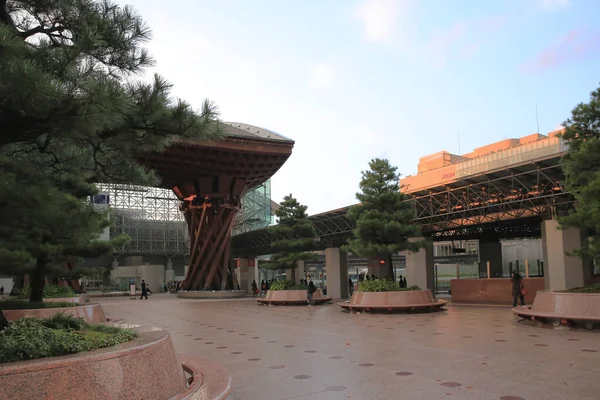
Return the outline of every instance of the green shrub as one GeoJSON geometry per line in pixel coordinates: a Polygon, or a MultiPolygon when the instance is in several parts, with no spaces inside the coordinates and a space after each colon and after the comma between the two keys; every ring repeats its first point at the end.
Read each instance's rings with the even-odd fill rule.
{"type": "Polygon", "coordinates": [[[286,281],[276,281],[271,284],[270,289],[271,290],[307,290],[307,285],[301,284],[296,285],[294,282],[288,280],[286,281]]]}
{"type": "MultiPolygon", "coordinates": [[[[69,287],[54,285],[44,285],[43,296],[45,298],[52,298],[73,297],[77,295],[73,289],[69,287]]],[[[26,299],[30,298],[31,293],[31,289],[28,285],[19,290],[18,298],[22,299],[26,299]]]]}
{"type": "Polygon", "coordinates": [[[365,280],[359,283],[358,292],[385,292],[408,291],[413,291],[422,290],[417,286],[413,286],[406,288],[400,288],[398,282],[393,282],[389,280],[383,280],[378,279],[374,280],[365,280]]]}
{"type": "Polygon", "coordinates": [[[5,300],[0,302],[0,310],[11,310],[32,309],[55,308],[69,307],[73,307],[78,305],[77,303],[69,302],[31,302],[19,300],[5,300]]]}
{"type": "Polygon", "coordinates": [[[276,281],[271,283],[269,291],[270,290],[287,290],[295,285],[294,284],[293,282],[288,280],[289,281],[276,281]]]}
{"type": "Polygon", "coordinates": [[[83,319],[58,313],[50,318],[43,319],[33,318],[24,318],[11,322],[8,328],[0,332],[0,362],[11,362],[76,353],[111,346],[129,341],[138,336],[134,331],[113,327],[87,324],[83,319]]]}
{"type": "Polygon", "coordinates": [[[587,285],[583,287],[574,288],[562,291],[562,292],[573,293],[600,293],[600,283],[595,283],[593,284],[587,285]]]}

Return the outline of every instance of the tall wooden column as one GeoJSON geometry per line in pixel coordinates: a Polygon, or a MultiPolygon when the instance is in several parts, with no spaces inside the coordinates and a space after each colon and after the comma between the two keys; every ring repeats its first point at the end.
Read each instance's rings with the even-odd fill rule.
{"type": "Polygon", "coordinates": [[[239,286],[235,277],[235,272],[231,267],[230,238],[236,215],[240,208],[239,201],[224,201],[220,199],[217,201],[194,205],[193,200],[185,200],[181,207],[188,225],[190,241],[190,262],[184,285],[184,290],[238,290],[239,286]]]}

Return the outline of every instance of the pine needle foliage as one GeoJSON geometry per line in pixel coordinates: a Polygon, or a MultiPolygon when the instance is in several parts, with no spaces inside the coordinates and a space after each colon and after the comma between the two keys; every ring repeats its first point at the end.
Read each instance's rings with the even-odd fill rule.
{"type": "Polygon", "coordinates": [[[413,242],[408,239],[421,236],[420,227],[412,221],[414,217],[414,209],[407,195],[400,191],[399,181],[400,177],[397,172],[397,168],[391,165],[388,160],[376,158],[369,161],[369,169],[362,172],[362,178],[359,185],[360,191],[355,195],[360,204],[352,206],[348,212],[347,216],[355,225],[353,237],[344,248],[361,257],[374,258],[385,258],[388,262],[389,276],[394,278],[392,257],[400,251],[417,251],[426,244],[422,241],[413,242]]]}
{"type": "Polygon", "coordinates": [[[276,236],[284,238],[272,243],[272,248],[278,252],[273,257],[271,262],[267,264],[267,268],[272,269],[288,269],[295,270],[298,261],[306,261],[313,260],[318,257],[310,251],[314,249],[315,236],[316,235],[312,221],[311,222],[306,212],[307,206],[300,204],[291,194],[284,197],[283,201],[276,213],[278,220],[278,224],[268,229],[276,236]]]}
{"type": "Polygon", "coordinates": [[[580,249],[573,253],[579,256],[592,259],[600,256],[600,87],[592,92],[587,103],[580,103],[572,110],[571,117],[563,123],[565,131],[562,136],[569,148],[568,152],[561,162],[565,175],[565,182],[566,190],[576,198],[575,208],[571,209],[568,215],[559,218],[560,226],[565,227],[578,227],[589,238],[580,249]]]}
{"type": "Polygon", "coordinates": [[[132,7],[119,5],[109,0],[0,0],[0,273],[31,272],[31,301],[41,301],[45,275],[49,268],[84,257],[97,256],[108,252],[130,239],[124,236],[107,241],[98,240],[99,234],[110,222],[107,215],[95,210],[87,200],[97,192],[94,182],[128,183],[142,185],[157,185],[159,180],[153,171],[137,162],[136,157],[143,152],[160,152],[177,141],[207,141],[218,139],[222,132],[216,106],[207,99],[198,110],[184,101],[171,96],[171,83],[156,74],[150,81],[139,76],[154,62],[144,46],[151,37],[150,29],[132,7]]]}

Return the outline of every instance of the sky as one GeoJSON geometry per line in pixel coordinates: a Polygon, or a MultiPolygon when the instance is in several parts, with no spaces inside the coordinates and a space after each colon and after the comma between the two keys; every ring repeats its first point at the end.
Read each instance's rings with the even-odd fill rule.
{"type": "Polygon", "coordinates": [[[292,156],[272,179],[272,197],[276,202],[291,193],[314,214],[354,204],[361,176],[371,158],[388,158],[403,176],[416,174],[419,157],[445,150],[457,154],[471,152],[474,148],[505,139],[521,137],[537,131],[536,112],[538,108],[540,134],[557,129],[577,103],[589,100],[589,93],[600,85],[600,3],[596,0],[223,0],[179,0],[168,4],[162,0],[117,0],[133,6],[153,30],[153,40],[147,45],[157,64],[146,73],[163,75],[174,85],[173,94],[199,108],[205,98],[217,103],[223,121],[241,122],[269,129],[295,140],[292,156]]]}

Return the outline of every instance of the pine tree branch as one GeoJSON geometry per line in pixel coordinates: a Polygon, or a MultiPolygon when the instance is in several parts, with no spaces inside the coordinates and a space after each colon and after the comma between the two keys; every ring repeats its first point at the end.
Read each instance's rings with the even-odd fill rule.
{"type": "Polygon", "coordinates": [[[39,33],[45,34],[52,37],[66,38],[61,35],[53,35],[57,32],[61,33],[67,29],[62,26],[58,26],[46,29],[43,25],[39,25],[34,28],[24,32],[20,32],[20,36],[25,39],[29,38],[29,37],[39,33]]]}

